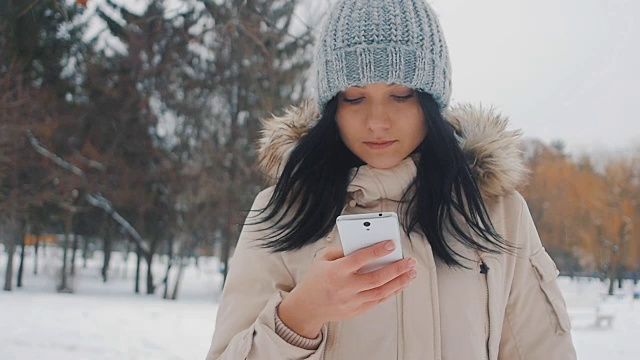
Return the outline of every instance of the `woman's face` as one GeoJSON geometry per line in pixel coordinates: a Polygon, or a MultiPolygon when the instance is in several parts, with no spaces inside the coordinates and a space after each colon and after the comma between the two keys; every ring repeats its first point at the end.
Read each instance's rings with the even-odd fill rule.
{"type": "Polygon", "coordinates": [[[358,157],[372,167],[384,169],[393,167],[410,155],[422,141],[426,134],[426,127],[422,110],[418,101],[416,92],[412,89],[401,85],[381,83],[375,83],[360,87],[350,87],[340,93],[336,119],[343,142],[358,157]]]}

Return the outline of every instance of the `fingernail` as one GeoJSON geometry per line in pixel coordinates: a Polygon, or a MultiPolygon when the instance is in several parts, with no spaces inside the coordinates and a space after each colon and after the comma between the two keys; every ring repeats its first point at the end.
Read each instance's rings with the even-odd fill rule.
{"type": "Polygon", "coordinates": [[[415,267],[416,263],[416,260],[414,259],[410,259],[408,262],[408,266],[411,268],[415,267]]]}
{"type": "Polygon", "coordinates": [[[418,273],[414,270],[412,270],[409,274],[410,278],[412,279],[416,278],[417,274],[418,273]]]}
{"type": "Polygon", "coordinates": [[[392,241],[388,241],[385,245],[385,249],[388,250],[393,250],[395,249],[395,245],[392,241]]]}

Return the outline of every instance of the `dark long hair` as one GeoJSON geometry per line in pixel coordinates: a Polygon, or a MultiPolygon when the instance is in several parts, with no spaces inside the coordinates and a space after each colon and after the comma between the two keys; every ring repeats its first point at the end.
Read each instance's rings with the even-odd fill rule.
{"type": "MultiPolygon", "coordinates": [[[[427,135],[415,151],[418,155],[416,177],[405,193],[403,198],[409,203],[402,215],[404,231],[410,236],[415,231],[422,233],[430,243],[434,255],[450,266],[463,266],[457,258],[462,255],[455,252],[444,238],[445,231],[449,231],[457,240],[470,247],[486,252],[494,253],[511,250],[512,246],[499,235],[490,220],[477,183],[466,158],[458,143],[453,126],[444,119],[436,102],[429,93],[416,92],[427,126],[427,135]],[[484,242],[477,242],[470,232],[479,235],[484,242]]],[[[261,246],[276,252],[295,250],[315,242],[328,234],[334,226],[336,217],[340,215],[345,204],[351,169],[366,164],[347,148],[340,137],[336,119],[338,96],[328,102],[317,124],[303,137],[292,151],[275,186],[274,193],[264,209],[259,209],[259,220],[253,224],[269,223],[270,234],[265,237],[261,246]]]]}

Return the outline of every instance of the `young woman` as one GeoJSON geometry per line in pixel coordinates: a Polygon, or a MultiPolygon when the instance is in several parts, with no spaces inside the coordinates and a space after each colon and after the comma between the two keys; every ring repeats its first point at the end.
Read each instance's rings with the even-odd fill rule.
{"type": "Polygon", "coordinates": [[[265,122],[259,164],[277,184],[258,194],[237,245],[220,302],[212,344],[207,359],[453,359],[576,359],[566,308],[556,282],[557,268],[542,246],[523,197],[516,191],[525,173],[517,145],[518,132],[506,131],[507,120],[489,111],[468,106],[449,107],[451,74],[447,48],[435,12],[422,0],[338,0],[322,29],[315,59],[317,100],[265,122]],[[386,241],[344,256],[335,226],[336,216],[383,211],[398,212],[404,230],[401,246],[405,258],[368,274],[356,272],[364,265],[393,251],[386,241]]]}

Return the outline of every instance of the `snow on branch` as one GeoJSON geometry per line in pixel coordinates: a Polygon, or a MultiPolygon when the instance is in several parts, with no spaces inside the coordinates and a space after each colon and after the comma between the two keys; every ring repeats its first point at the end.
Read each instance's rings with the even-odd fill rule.
{"type": "MultiPolygon", "coordinates": [[[[149,254],[149,248],[135,228],[113,208],[110,201],[100,194],[93,195],[91,194],[86,194],[85,198],[89,204],[102,209],[128,233],[136,244],[146,256],[149,254]]],[[[82,178],[86,181],[87,179],[83,170],[72,164],[44,147],[33,134],[30,130],[27,133],[30,143],[37,152],[49,159],[62,168],[69,171],[82,178]]]]}
{"type": "Polygon", "coordinates": [[[110,215],[126,232],[130,234],[134,241],[146,255],[150,253],[148,247],[140,235],[135,228],[114,209],[109,201],[100,194],[92,195],[88,193],[85,197],[90,204],[94,206],[102,209],[110,215]]]}
{"type": "Polygon", "coordinates": [[[37,152],[53,161],[55,163],[64,169],[69,171],[76,175],[86,179],[85,174],[83,170],[68,162],[64,160],[57,155],[50,151],[40,144],[40,143],[30,130],[28,130],[27,135],[31,144],[37,152]]]}
{"type": "Polygon", "coordinates": [[[97,161],[84,157],[80,152],[76,150],[74,153],[75,153],[75,155],[79,157],[82,162],[83,163],[89,167],[96,169],[102,172],[106,172],[106,168],[104,165],[97,161]]]}

